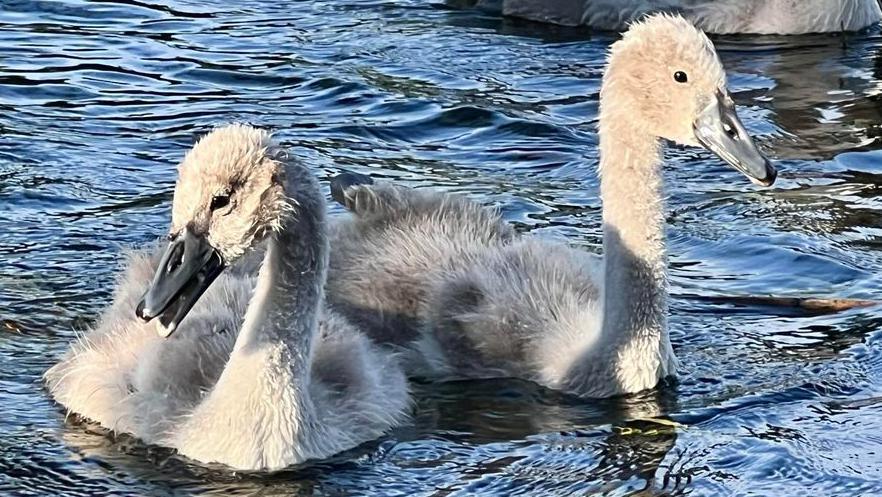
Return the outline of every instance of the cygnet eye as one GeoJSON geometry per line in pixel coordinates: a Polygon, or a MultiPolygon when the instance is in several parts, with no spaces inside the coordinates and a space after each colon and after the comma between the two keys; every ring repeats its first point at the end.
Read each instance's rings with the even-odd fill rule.
{"type": "Polygon", "coordinates": [[[686,73],[682,71],[678,71],[674,73],[674,79],[679,83],[685,83],[688,81],[688,77],[686,73]]]}
{"type": "Polygon", "coordinates": [[[220,194],[222,195],[217,195],[213,197],[210,206],[210,211],[216,211],[216,210],[227,206],[230,202],[230,198],[229,194],[220,194]]]}

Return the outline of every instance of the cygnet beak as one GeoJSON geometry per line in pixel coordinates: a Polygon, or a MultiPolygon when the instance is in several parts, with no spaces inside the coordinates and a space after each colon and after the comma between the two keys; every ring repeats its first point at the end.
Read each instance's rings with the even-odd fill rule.
{"type": "Polygon", "coordinates": [[[773,184],[777,175],[776,170],[758,149],[755,143],[744,127],[737,115],[734,104],[723,90],[718,90],[715,97],[710,104],[705,107],[693,124],[693,129],[698,142],[736,169],[744,174],[754,183],[763,186],[769,186],[773,184]]]}
{"type": "Polygon", "coordinates": [[[169,337],[175,330],[204,292],[224,269],[225,264],[219,252],[211,246],[205,237],[195,235],[186,228],[171,240],[160,261],[151,284],[136,309],[136,315],[146,323],[159,316],[158,334],[162,337],[169,337]]]}

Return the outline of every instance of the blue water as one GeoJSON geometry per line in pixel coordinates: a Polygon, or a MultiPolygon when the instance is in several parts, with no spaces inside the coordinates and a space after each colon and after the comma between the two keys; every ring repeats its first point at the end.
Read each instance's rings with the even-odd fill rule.
{"type": "Polygon", "coordinates": [[[324,180],[343,167],[410,184],[461,192],[501,209],[519,228],[598,252],[600,240],[596,163],[598,93],[605,51],[616,35],[532,25],[442,8],[425,0],[244,2],[148,0],[72,1],[0,0],[0,495],[693,495],[835,496],[882,495],[882,310],[873,308],[814,315],[784,307],[728,303],[711,297],[754,295],[882,298],[882,195],[882,38],[876,31],[847,37],[723,38],[717,41],[742,118],[781,171],[773,189],[759,189],[703,151],[676,148],[667,154],[672,293],[671,335],[681,363],[679,381],[640,395],[604,401],[578,400],[514,380],[418,386],[413,422],[345,455],[270,476],[242,474],[194,464],[163,450],[68,419],[41,387],[40,376],[108,302],[122,248],[151,241],[166,232],[177,162],[194,139],[219,122],[242,121],[268,127],[324,180]]]}

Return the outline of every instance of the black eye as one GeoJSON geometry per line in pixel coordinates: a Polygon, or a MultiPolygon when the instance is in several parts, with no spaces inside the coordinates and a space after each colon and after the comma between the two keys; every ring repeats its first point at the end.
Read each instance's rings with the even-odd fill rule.
{"type": "Polygon", "coordinates": [[[230,200],[230,196],[227,194],[223,194],[221,195],[217,195],[213,197],[210,206],[210,210],[213,211],[225,207],[229,204],[230,200]]]}
{"type": "Polygon", "coordinates": [[[674,79],[679,83],[685,83],[688,81],[688,77],[686,73],[682,71],[676,71],[674,75],[674,79]]]}

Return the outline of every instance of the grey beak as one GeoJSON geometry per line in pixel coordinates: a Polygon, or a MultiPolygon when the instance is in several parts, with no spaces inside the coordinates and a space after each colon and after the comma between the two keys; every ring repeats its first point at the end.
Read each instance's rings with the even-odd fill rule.
{"type": "Polygon", "coordinates": [[[225,264],[219,252],[211,246],[204,237],[195,235],[186,228],[171,240],[161,259],[151,284],[136,309],[136,315],[146,322],[158,317],[161,325],[158,330],[160,336],[166,337],[172,334],[204,292],[224,269],[225,264]]]}
{"type": "Polygon", "coordinates": [[[764,186],[772,186],[778,173],[767,159],[763,156],[737,116],[734,104],[723,91],[718,91],[715,98],[701,113],[693,125],[696,138],[702,145],[749,178],[752,182],[764,186]]]}

